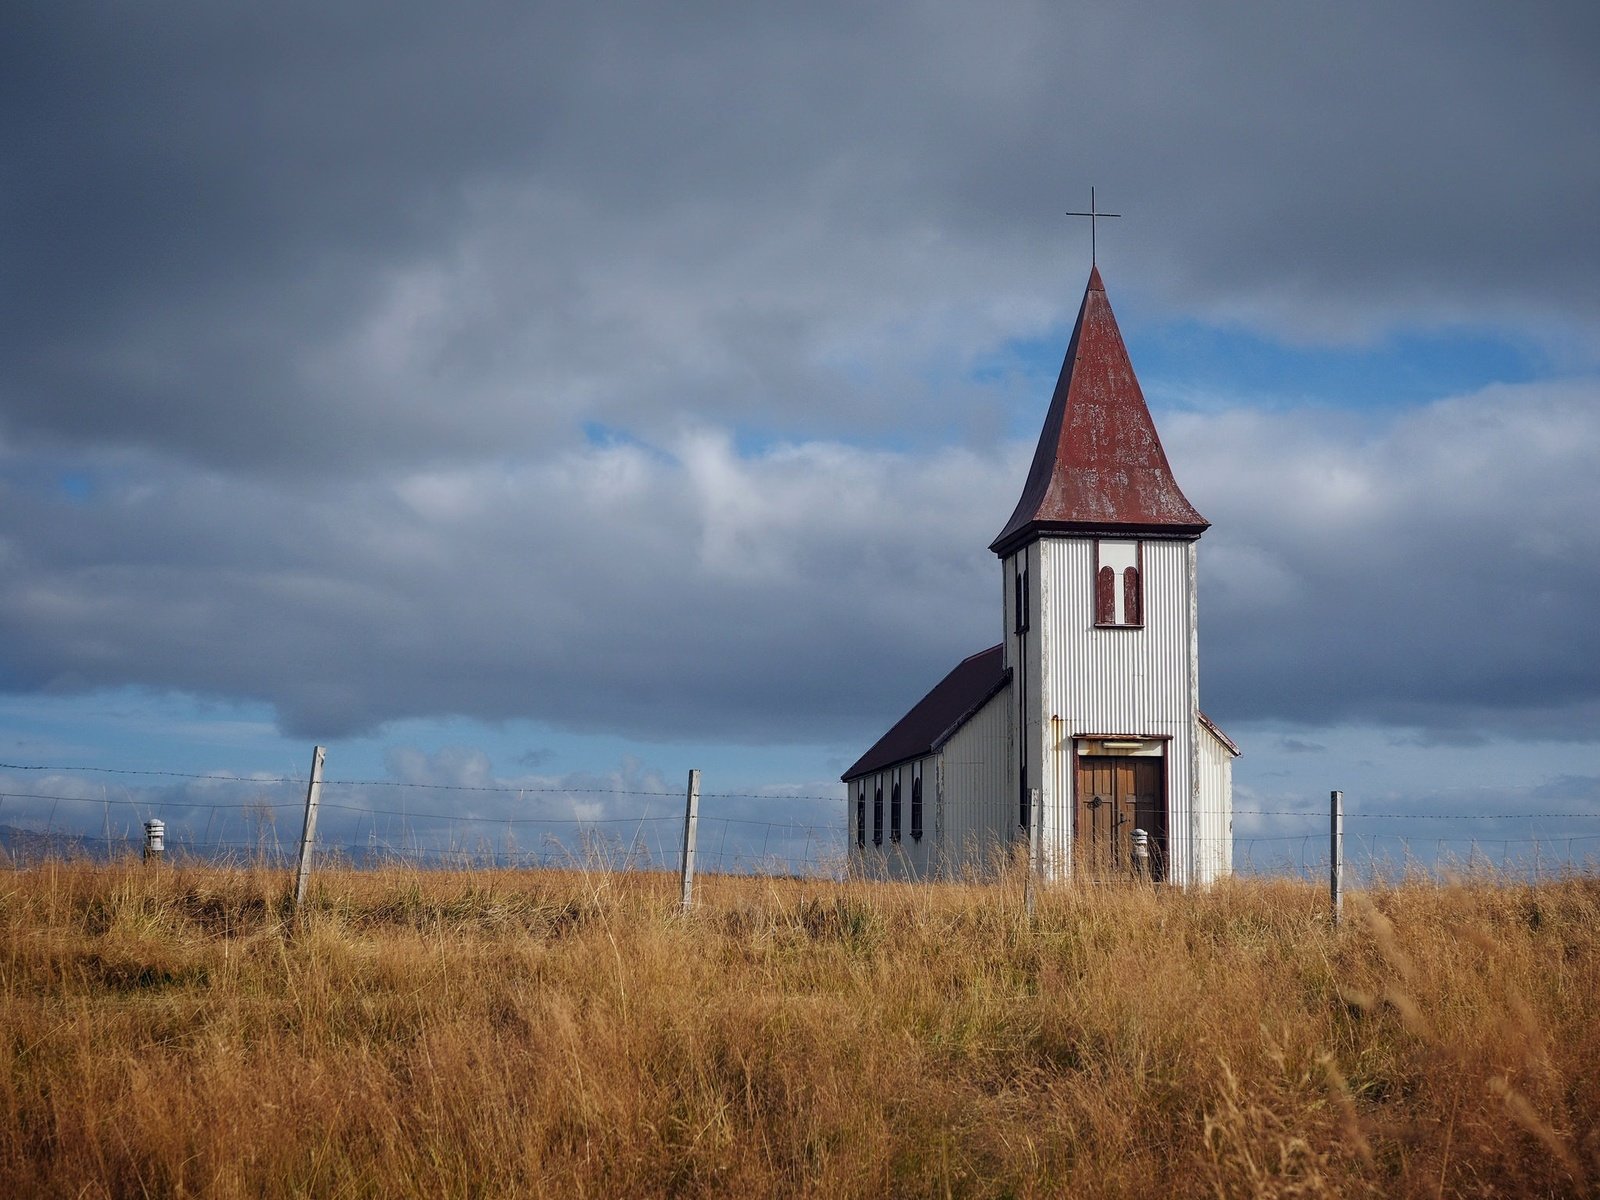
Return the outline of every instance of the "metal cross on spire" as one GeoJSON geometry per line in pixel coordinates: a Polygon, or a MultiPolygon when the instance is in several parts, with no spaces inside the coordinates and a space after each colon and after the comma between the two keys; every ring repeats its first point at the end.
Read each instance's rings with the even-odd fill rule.
{"type": "Polygon", "coordinates": [[[1091,208],[1088,212],[1069,211],[1065,215],[1088,217],[1091,221],[1091,265],[1097,265],[1096,227],[1096,219],[1110,217],[1120,217],[1121,214],[1097,211],[1095,201],[1095,188],[1091,186],[1091,208]]]}

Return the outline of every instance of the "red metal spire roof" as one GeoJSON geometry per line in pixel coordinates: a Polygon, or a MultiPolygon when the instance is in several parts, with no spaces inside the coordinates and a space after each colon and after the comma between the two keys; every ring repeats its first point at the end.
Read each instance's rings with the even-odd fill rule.
{"type": "Polygon", "coordinates": [[[1041,532],[1199,536],[1209,525],[1184,496],[1173,477],[1096,267],[1092,272],[1019,505],[990,548],[1002,556],[1041,532]]]}

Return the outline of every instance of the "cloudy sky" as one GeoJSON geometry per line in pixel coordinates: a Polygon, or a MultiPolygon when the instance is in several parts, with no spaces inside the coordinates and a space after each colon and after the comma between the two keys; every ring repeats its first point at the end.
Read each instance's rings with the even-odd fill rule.
{"type": "MultiPolygon", "coordinates": [[[[1241,807],[1313,806],[1342,786],[1356,812],[1600,812],[1600,11],[1587,4],[1177,5],[1118,4],[642,5],[11,5],[0,18],[0,760],[11,764],[294,774],[323,742],[333,776],[490,786],[676,788],[695,765],[712,791],[833,797],[838,773],[958,659],[999,639],[999,568],[986,548],[1015,503],[1088,271],[1088,189],[1121,218],[1100,225],[1099,265],[1181,485],[1214,526],[1201,542],[1202,704],[1246,750],[1236,769],[1241,807]]],[[[836,801],[738,801],[752,811],[834,820],[836,801]]],[[[1537,827],[1596,835],[1600,819],[1537,827]]]]}

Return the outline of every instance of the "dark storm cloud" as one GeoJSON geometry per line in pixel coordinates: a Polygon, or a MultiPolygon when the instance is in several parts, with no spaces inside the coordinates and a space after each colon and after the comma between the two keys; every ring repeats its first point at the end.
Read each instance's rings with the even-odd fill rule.
{"type": "MultiPolygon", "coordinates": [[[[1599,46],[1592,8],[1548,6],[1043,6],[810,6],[782,15],[759,6],[279,6],[11,7],[0,41],[0,690],[73,692],[126,684],[272,702],[290,734],[327,738],[414,716],[526,717],[642,738],[869,739],[946,668],[997,636],[995,564],[983,549],[1009,510],[1029,448],[1008,444],[1014,405],[1034,423],[1044,401],[973,367],[1071,318],[1083,233],[1065,221],[1093,181],[1122,217],[1100,242],[1144,315],[1234,322],[1295,339],[1363,337],[1446,322],[1497,330],[1592,367],[1600,158],[1592,149],[1599,46]]],[[[1464,398],[1364,431],[1313,415],[1225,413],[1162,421],[1181,481],[1216,526],[1203,545],[1206,704],[1219,718],[1382,719],[1443,739],[1508,728],[1592,737],[1600,707],[1594,622],[1596,396],[1581,382],[1464,398]]]]}
{"type": "Polygon", "coordinates": [[[1593,324],[1600,158],[1591,151],[1597,22],[1589,6],[1349,5],[1323,10],[1250,6],[809,6],[783,15],[752,6],[282,6],[256,11],[208,4],[9,10],[0,54],[0,137],[7,148],[0,197],[0,418],[14,439],[153,448],[232,469],[350,472],[387,461],[444,461],[571,441],[586,421],[658,435],[683,411],[772,433],[850,437],[963,420],[910,384],[1062,317],[1075,298],[1061,267],[1078,236],[1060,215],[1095,180],[1127,217],[1111,236],[1122,271],[1169,313],[1248,320],[1297,337],[1373,334],[1393,323],[1510,321],[1557,341],[1593,324]]]}

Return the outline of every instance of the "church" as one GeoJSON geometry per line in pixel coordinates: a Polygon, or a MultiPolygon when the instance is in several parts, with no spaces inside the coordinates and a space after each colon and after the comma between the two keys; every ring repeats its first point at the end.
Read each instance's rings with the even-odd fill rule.
{"type": "Polygon", "coordinates": [[[1156,880],[1182,886],[1208,883],[1230,872],[1232,863],[1232,761],[1240,750],[1198,707],[1197,549],[1208,523],[1186,499],[1171,471],[1096,267],[1092,271],[1020,500],[990,547],[1000,561],[1003,640],[959,663],[847,770],[849,866],[867,877],[911,879],[953,878],[992,870],[1038,821],[1041,872],[1050,879],[1115,877],[1139,867],[1156,880]]]}

